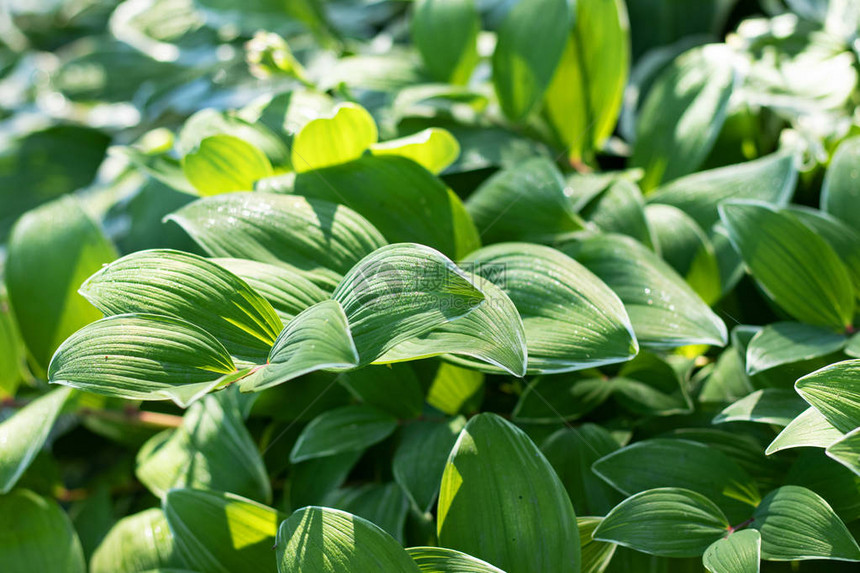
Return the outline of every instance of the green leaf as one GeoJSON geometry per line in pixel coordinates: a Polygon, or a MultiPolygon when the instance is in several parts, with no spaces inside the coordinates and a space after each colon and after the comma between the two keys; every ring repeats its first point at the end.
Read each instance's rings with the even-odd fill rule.
{"type": "Polygon", "coordinates": [[[290,454],[290,462],[295,463],[310,459],[363,449],[383,440],[392,434],[397,426],[397,418],[370,406],[362,405],[351,405],[330,410],[315,418],[303,429],[290,454]]]}
{"type": "Polygon", "coordinates": [[[778,322],[764,326],[752,339],[748,344],[746,358],[746,371],[751,376],[763,371],[783,365],[828,355],[839,351],[848,343],[845,337],[826,328],[791,322],[778,322]]]}
{"type": "Polygon", "coordinates": [[[573,259],[552,248],[524,243],[504,243],[483,248],[469,255],[465,261],[481,276],[499,284],[516,306],[522,318],[528,351],[528,373],[563,372],[629,360],[638,352],[638,345],[621,301],[602,281],[573,259]]]}
{"type": "Polygon", "coordinates": [[[309,460],[291,465],[289,477],[289,507],[300,508],[309,505],[319,504],[333,491],[342,485],[355,465],[364,453],[364,449],[309,460]]]}
{"type": "Polygon", "coordinates": [[[726,118],[729,100],[736,80],[733,49],[725,44],[710,44],[691,49],[674,60],[656,79],[639,111],[631,166],[645,169],[645,176],[640,185],[646,193],[663,183],[696,171],[711,150],[726,118]]]}
{"type": "Polygon", "coordinates": [[[860,358],[860,333],[854,335],[850,338],[848,343],[844,350],[846,354],[852,357],[860,358]]]}
{"type": "Polygon", "coordinates": [[[634,359],[623,365],[616,377],[610,380],[615,401],[634,413],[647,416],[665,416],[691,412],[693,408],[692,402],[684,382],[674,368],[658,355],[641,351],[634,359]]]}
{"type": "Polygon", "coordinates": [[[79,539],[69,518],[59,505],[53,500],[43,498],[28,490],[18,489],[0,497],[0,552],[4,573],[31,573],[35,571],[73,573],[86,573],[86,567],[83,553],[79,539]]]}
{"type": "Polygon", "coordinates": [[[211,259],[216,264],[228,270],[243,280],[255,291],[268,301],[284,325],[305,309],[329,298],[329,294],[310,280],[305,273],[293,268],[243,259],[227,258],[211,259]]]}
{"type": "Polygon", "coordinates": [[[725,535],[730,526],[720,508],[703,495],[689,490],[677,488],[659,488],[638,493],[627,499],[613,509],[598,526],[593,535],[596,540],[611,542],[646,553],[666,557],[699,557],[713,543],[725,535]]]}
{"type": "Polygon", "coordinates": [[[749,512],[749,506],[755,506],[761,498],[754,480],[731,459],[715,448],[689,440],[656,438],[633,443],[598,460],[593,466],[594,472],[627,496],[644,491],[662,487],[682,488],[699,493],[730,512],[730,517],[743,517],[749,512]]]}
{"type": "Polygon", "coordinates": [[[656,249],[664,260],[677,271],[705,302],[710,304],[716,302],[722,294],[719,265],[713,246],[705,233],[694,220],[679,209],[666,205],[649,205],[645,211],[648,223],[653,233],[656,249]]]}
{"type": "Polygon", "coordinates": [[[843,433],[836,428],[815,408],[808,408],[789,423],[767,448],[765,453],[769,455],[785,449],[800,447],[813,447],[826,448],[843,437],[843,433]]]}
{"type": "Polygon", "coordinates": [[[211,109],[201,109],[187,119],[179,132],[176,144],[177,151],[183,155],[191,153],[200,146],[202,141],[211,136],[227,135],[240,139],[259,150],[276,165],[289,165],[289,150],[284,141],[262,122],[251,123],[240,117],[231,113],[218,111],[211,109]]]}
{"type": "Polygon", "coordinates": [[[256,361],[261,360],[268,352],[282,328],[280,319],[267,301],[240,278],[214,263],[197,255],[171,250],[150,250],[130,254],[102,268],[82,285],[79,292],[107,316],[134,313],[158,314],[185,320],[215,335],[231,354],[242,359],[256,361]]]}
{"type": "Polygon", "coordinates": [[[236,370],[227,351],[214,337],[190,323],[174,318],[152,315],[119,315],[100,320],[81,329],[66,340],[57,351],[51,362],[48,372],[49,381],[97,393],[129,399],[150,400],[170,399],[184,407],[215,387],[224,376],[236,370]]]}
{"type": "Polygon", "coordinates": [[[477,409],[477,405],[483,397],[484,381],[484,373],[443,362],[438,366],[427,393],[427,404],[449,415],[456,415],[466,410],[477,409]]]}
{"type": "Polygon", "coordinates": [[[102,316],[76,292],[80,284],[91,274],[116,257],[114,248],[74,198],[66,197],[32,210],[19,219],[9,239],[6,269],[6,281],[10,302],[23,339],[34,366],[44,372],[56,348],[70,335],[83,326],[102,316]]]}
{"type": "MultiPolygon", "coordinates": [[[[636,184],[625,179],[619,179],[604,190],[599,192],[595,197],[583,202],[580,214],[599,227],[602,231],[630,236],[649,248],[653,247],[654,237],[645,213],[644,199],[641,191],[636,184]]],[[[569,180],[574,189],[581,178],[574,177],[569,180]]],[[[584,200],[590,193],[582,193],[584,200]]]]}
{"type": "Polygon", "coordinates": [[[461,433],[451,453],[442,479],[438,508],[438,533],[440,545],[462,551],[491,563],[510,573],[525,573],[537,571],[572,572],[580,569],[579,539],[573,507],[551,465],[523,432],[496,415],[484,413],[472,418],[461,433]]]}
{"type": "Polygon", "coordinates": [[[486,301],[466,315],[443,324],[427,333],[400,343],[378,359],[378,362],[409,360],[450,353],[445,359],[464,366],[489,372],[506,372],[514,376],[521,377],[525,375],[527,366],[526,339],[522,320],[515,305],[504,291],[490,281],[479,276],[468,274],[471,282],[479,287],[486,301]]]}
{"type": "Polygon", "coordinates": [[[383,156],[368,155],[344,164],[297,176],[293,188],[295,194],[343,204],[359,213],[375,226],[389,242],[416,242],[436,249],[457,260],[480,246],[480,238],[459,197],[429,171],[411,160],[393,155],[383,156]]]}
{"type": "Polygon", "coordinates": [[[337,573],[345,571],[360,573],[380,571],[415,572],[420,570],[397,541],[371,522],[351,514],[334,509],[312,506],[298,510],[280,525],[276,538],[278,573],[337,573]]]}
{"type": "Polygon", "coordinates": [[[168,492],[162,503],[165,516],[174,537],[174,551],[183,563],[201,573],[231,573],[237,571],[250,570],[261,573],[275,573],[276,569],[272,551],[280,515],[273,509],[233,494],[185,489],[176,489],[168,492]]]}
{"type": "Polygon", "coordinates": [[[567,146],[569,158],[574,162],[581,161],[584,155],[594,150],[599,151],[615,128],[620,110],[630,64],[630,33],[625,3],[620,0],[578,0],[575,4],[575,23],[568,37],[561,60],[546,93],[545,112],[562,141],[567,146]]]}
{"type": "Polygon", "coordinates": [[[253,191],[256,181],[273,175],[273,169],[267,157],[256,147],[240,138],[229,135],[215,135],[203,138],[197,149],[184,156],[182,160],[182,169],[189,182],[195,187],[201,196],[208,196],[239,191],[253,191]]]}
{"type": "Polygon", "coordinates": [[[539,242],[549,242],[561,235],[583,229],[584,223],[577,214],[565,190],[565,182],[557,167],[547,158],[538,157],[519,163],[514,167],[500,171],[492,176],[472,193],[467,200],[466,207],[480,232],[483,240],[490,243],[508,240],[521,240],[539,242]]]}
{"type": "Polygon", "coordinates": [[[25,361],[25,348],[4,288],[0,281],[0,398],[14,396],[19,384],[23,377],[23,368],[25,361]]]}
{"type": "Polygon", "coordinates": [[[486,562],[461,552],[451,549],[436,547],[411,547],[406,550],[422,573],[505,573],[499,569],[486,562]]]}
{"type": "Polygon", "coordinates": [[[821,191],[821,209],[840,219],[856,230],[860,224],[860,191],[858,191],[858,180],[860,176],[855,168],[860,157],[860,137],[853,137],[843,141],[836,150],[827,169],[821,191]]]}
{"type": "Polygon", "coordinates": [[[323,200],[256,192],[228,194],[223,196],[200,199],[167,217],[181,226],[210,256],[248,259],[278,265],[286,264],[308,273],[316,285],[333,289],[343,274],[362,258],[385,244],[385,240],[369,222],[349,208],[323,200]]]}
{"type": "Polygon", "coordinates": [[[767,560],[788,561],[811,559],[825,559],[849,561],[860,561],[860,548],[846,527],[824,499],[814,492],[803,487],[788,485],[774,490],[765,497],[754,513],[751,527],[760,531],[762,540],[762,558],[767,560]]]}
{"type": "Polygon", "coordinates": [[[715,424],[730,422],[744,421],[775,425],[785,427],[794,419],[807,409],[807,404],[797,396],[796,392],[790,390],[774,388],[769,388],[756,391],[737,401],[723,410],[711,422],[715,424]]]}
{"type": "Polygon", "coordinates": [[[348,162],[360,157],[378,138],[377,127],[371,115],[361,106],[348,102],[337,105],[331,117],[319,118],[308,122],[293,139],[291,163],[298,174],[348,162]]]}
{"type": "Polygon", "coordinates": [[[715,542],[707,548],[703,556],[703,564],[710,573],[760,573],[761,536],[758,531],[751,529],[732,533],[726,537],[715,542]]]}
{"type": "Polygon", "coordinates": [[[339,375],[338,382],[360,401],[390,413],[399,419],[406,420],[419,418],[423,413],[425,391],[412,366],[404,363],[373,365],[345,372],[339,375]]]}
{"type": "Polygon", "coordinates": [[[372,522],[394,538],[398,543],[402,543],[404,534],[404,528],[409,508],[409,502],[402,488],[397,483],[389,482],[384,484],[372,483],[348,487],[330,492],[324,499],[323,506],[344,511],[372,522]]]}
{"type": "Polygon", "coordinates": [[[239,383],[242,392],[258,392],[316,370],[352,368],[359,364],[359,356],[343,309],[337,301],[327,300],[315,304],[301,312],[287,324],[275,342],[264,365],[253,369],[250,374],[241,379],[239,383]]]}
{"type": "Polygon", "coordinates": [[[794,386],[801,396],[814,407],[834,426],[842,432],[849,432],[860,426],[860,360],[855,359],[836,363],[816,371],[798,380],[794,386]]]}
{"type": "Polygon", "coordinates": [[[69,398],[71,389],[61,388],[52,391],[33,401],[0,423],[0,494],[5,494],[12,490],[18,480],[42,448],[52,429],[55,421],[69,398]]]}
{"type": "Polygon", "coordinates": [[[440,252],[423,245],[404,243],[381,248],[366,257],[348,272],[332,295],[333,299],[341,304],[346,315],[362,365],[374,362],[401,342],[426,333],[449,322],[466,315],[485,301],[485,296],[462,270],[440,252]]]}
{"type": "Polygon", "coordinates": [[[111,148],[111,154],[126,159],[142,172],[155,180],[176,191],[195,196],[199,195],[197,188],[189,182],[183,170],[182,163],[166,154],[161,152],[149,153],[140,150],[133,147],[128,146],[111,148]]]}
{"type": "Polygon", "coordinates": [[[593,463],[600,458],[618,450],[620,446],[610,433],[601,427],[590,423],[586,423],[576,428],[563,428],[550,435],[541,446],[541,450],[555,470],[567,491],[574,506],[580,513],[597,514],[607,514],[622,497],[592,470],[593,463]]]}
{"type": "Polygon", "coordinates": [[[159,508],[152,508],[122,518],[109,531],[93,554],[90,565],[90,573],[135,573],[163,568],[178,567],[182,564],[174,553],[173,541],[163,511],[159,508]]]}
{"type": "Polygon", "coordinates": [[[757,200],[780,206],[785,206],[793,194],[796,185],[798,174],[794,164],[794,155],[777,153],[756,160],[686,175],[660,187],[647,198],[649,203],[670,205],[679,208],[695,220],[702,228],[707,230],[719,220],[718,206],[721,202],[734,199],[746,199],[757,200]]]}
{"type": "Polygon", "coordinates": [[[498,99],[504,114],[513,121],[518,122],[523,120],[537,107],[551,81],[562,56],[571,21],[571,16],[567,0],[519,0],[510,10],[498,30],[496,47],[492,58],[493,82],[498,99]]]}
{"type": "Polygon", "coordinates": [[[603,573],[609,564],[617,548],[616,544],[600,542],[592,538],[595,529],[602,521],[602,517],[578,517],[577,521],[580,537],[580,541],[582,556],[582,573],[603,573]]]}
{"type": "Polygon", "coordinates": [[[421,55],[426,69],[434,79],[441,82],[466,85],[478,60],[477,39],[480,28],[480,17],[474,0],[417,0],[413,13],[411,30],[413,43],[421,55]]]}
{"type": "Polygon", "coordinates": [[[724,323],[701,299],[670,266],[641,244],[627,237],[616,235],[597,235],[563,245],[561,250],[576,259],[614,290],[625,306],[637,338],[642,346],[657,348],[670,348],[690,344],[725,345],[727,340],[727,331],[724,323]]]}
{"type": "Polygon", "coordinates": [[[553,424],[563,421],[572,421],[580,418],[600,405],[610,397],[614,387],[612,383],[601,378],[581,378],[577,376],[557,376],[549,375],[534,377],[523,391],[512,413],[512,418],[518,422],[553,424]]]}
{"type": "Polygon", "coordinates": [[[458,417],[445,422],[421,421],[405,426],[403,433],[392,460],[392,470],[395,480],[404,490],[413,504],[423,513],[429,512],[439,490],[439,485],[449,454],[465,424],[464,417],[458,417]]]}
{"type": "Polygon", "coordinates": [[[255,443],[242,421],[241,414],[230,407],[229,389],[206,397],[191,406],[183,417],[182,425],[175,430],[157,434],[142,446],[137,455],[136,477],[157,497],[163,497],[171,488],[188,488],[226,491],[264,502],[271,502],[271,488],[265,466],[255,443]]]}
{"type": "Polygon", "coordinates": [[[729,231],[730,239],[759,285],[780,306],[799,321],[842,331],[852,322],[855,303],[853,288],[848,272],[832,248],[822,238],[789,214],[778,211],[764,203],[736,201],[720,204],[720,214],[729,231]]]}
{"type": "Polygon", "coordinates": [[[847,434],[841,439],[828,446],[826,450],[827,455],[860,476],[860,427],[847,434]]]}
{"type": "Polygon", "coordinates": [[[434,127],[426,129],[412,135],[379,143],[373,144],[370,149],[373,155],[395,155],[411,159],[432,173],[437,174],[443,171],[456,160],[460,152],[459,144],[452,134],[444,129],[434,127]]]}

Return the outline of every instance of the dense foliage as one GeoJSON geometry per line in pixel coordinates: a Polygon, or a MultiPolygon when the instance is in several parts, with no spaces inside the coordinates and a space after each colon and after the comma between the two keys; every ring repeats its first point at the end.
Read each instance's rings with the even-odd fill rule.
{"type": "Polygon", "coordinates": [[[860,208],[860,4],[847,0],[41,0],[9,0],[0,8],[0,571],[61,573],[692,572],[730,573],[855,571],[860,553],[860,208]]]}

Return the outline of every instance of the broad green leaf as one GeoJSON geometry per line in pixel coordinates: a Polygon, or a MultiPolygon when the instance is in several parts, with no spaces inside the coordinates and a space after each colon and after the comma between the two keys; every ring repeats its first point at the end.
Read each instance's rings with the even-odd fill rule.
{"type": "Polygon", "coordinates": [[[200,146],[202,141],[211,136],[227,135],[240,139],[259,150],[275,165],[289,165],[289,151],[285,142],[262,122],[250,123],[237,115],[209,109],[202,109],[187,119],[179,132],[176,144],[177,151],[184,156],[191,153],[200,146]]]}
{"type": "Polygon", "coordinates": [[[0,494],[5,494],[12,490],[18,480],[42,448],[53,427],[54,423],[71,394],[71,390],[67,388],[58,388],[35,400],[0,423],[0,494]]]}
{"type": "Polygon", "coordinates": [[[541,450],[555,470],[567,491],[574,506],[580,513],[595,514],[606,514],[621,500],[621,496],[592,470],[593,462],[619,449],[620,445],[605,428],[587,422],[577,428],[563,428],[550,435],[541,446],[541,450]]]}
{"type": "Polygon", "coordinates": [[[416,242],[436,249],[453,258],[460,258],[480,246],[480,236],[459,197],[430,172],[413,161],[402,157],[368,155],[347,163],[330,167],[313,173],[303,173],[296,177],[293,190],[298,195],[340,203],[361,214],[390,242],[416,242]]]}
{"type": "Polygon", "coordinates": [[[239,383],[242,392],[258,392],[316,370],[352,368],[358,365],[359,357],[342,307],[337,301],[327,300],[315,304],[301,312],[287,324],[275,342],[264,365],[254,368],[249,375],[242,378],[239,383]]]}
{"type": "Polygon", "coordinates": [[[834,426],[842,432],[849,432],[860,426],[860,360],[855,359],[836,363],[816,371],[798,380],[794,386],[801,396],[814,407],[834,426]]]}
{"type": "Polygon", "coordinates": [[[614,386],[610,381],[599,378],[582,378],[576,375],[568,376],[548,375],[534,377],[523,391],[512,413],[512,418],[517,422],[553,424],[563,421],[572,421],[580,418],[602,404],[611,396],[614,386]]]}
{"type": "Polygon", "coordinates": [[[727,340],[727,331],[724,323],[701,299],[672,268],[647,248],[630,238],[619,235],[597,235],[563,245],[560,249],[581,263],[614,290],[625,306],[637,338],[642,346],[656,348],[670,348],[690,344],[724,345],[727,340]]]}
{"type": "Polygon", "coordinates": [[[275,573],[276,567],[272,551],[280,518],[278,512],[271,508],[233,494],[185,489],[176,489],[168,492],[162,503],[164,513],[174,538],[174,551],[182,562],[200,573],[232,573],[238,571],[251,570],[261,573],[275,573]]]}
{"type": "Polygon", "coordinates": [[[438,547],[411,547],[406,550],[422,573],[505,573],[501,570],[486,562],[456,550],[438,547]]]}
{"type": "Polygon", "coordinates": [[[480,232],[483,240],[489,243],[507,240],[524,240],[538,242],[549,242],[561,235],[583,229],[584,223],[577,214],[566,192],[565,182],[557,167],[547,158],[538,157],[519,163],[513,167],[500,171],[492,176],[472,193],[467,200],[466,207],[480,232]]]}
{"type": "Polygon", "coordinates": [[[370,114],[361,106],[351,103],[342,103],[335,108],[332,117],[314,119],[306,124],[294,138],[292,146],[292,164],[297,174],[351,161],[360,157],[377,140],[378,134],[375,122],[370,114]]]}
{"type": "Polygon", "coordinates": [[[781,307],[798,320],[812,325],[823,326],[842,331],[852,322],[855,304],[853,288],[849,274],[831,246],[823,239],[792,216],[763,203],[739,201],[720,204],[720,214],[729,231],[730,239],[759,285],[781,307]]]}
{"type": "Polygon", "coordinates": [[[101,317],[100,313],[76,292],[81,283],[104,264],[116,258],[116,252],[95,223],[85,213],[76,199],[67,197],[32,210],[19,219],[13,230],[8,242],[8,258],[5,271],[9,297],[21,334],[33,363],[43,373],[57,347],[70,335],[83,326],[101,317]]]}
{"type": "Polygon", "coordinates": [[[515,305],[504,291],[487,279],[471,274],[470,281],[481,289],[486,301],[466,315],[446,323],[423,335],[404,341],[387,352],[378,361],[383,362],[415,359],[449,353],[446,359],[457,364],[490,372],[504,371],[518,377],[525,376],[527,365],[526,339],[522,320],[515,305]]]}
{"type": "Polygon", "coordinates": [[[662,487],[684,488],[701,494],[728,511],[731,517],[744,517],[758,502],[760,498],[754,479],[723,453],[709,446],[688,440],[656,438],[633,443],[598,460],[593,466],[593,471],[627,496],[644,491],[662,487]]]}
{"type": "Polygon", "coordinates": [[[25,360],[25,348],[4,288],[0,281],[0,398],[14,396],[18,386],[22,379],[23,368],[25,360]]]}
{"type": "Polygon", "coordinates": [[[462,270],[440,252],[422,245],[403,243],[381,248],[366,257],[348,272],[332,295],[333,299],[340,303],[346,316],[362,365],[374,362],[401,342],[421,335],[467,314],[486,301],[485,296],[462,270]]]}
{"type": "Polygon", "coordinates": [[[357,516],[334,509],[310,506],[293,513],[278,529],[276,546],[277,552],[277,569],[279,573],[336,573],[348,571],[358,573],[377,571],[418,572],[418,567],[396,540],[372,523],[357,516]]]}
{"type": "Polygon", "coordinates": [[[656,249],[664,260],[680,275],[684,277],[686,281],[705,302],[711,304],[717,301],[722,293],[719,264],[713,246],[705,233],[694,220],[679,209],[668,205],[652,205],[647,206],[645,212],[649,226],[653,233],[656,249]]]}
{"type": "Polygon", "coordinates": [[[379,442],[391,435],[397,427],[397,420],[393,416],[370,406],[362,405],[351,405],[330,410],[315,418],[303,429],[290,454],[290,462],[295,463],[310,459],[362,449],[379,442]]]}
{"type": "Polygon", "coordinates": [[[860,158],[860,137],[853,137],[842,142],[834,153],[826,173],[821,192],[821,208],[825,211],[847,223],[850,227],[857,229],[860,224],[860,188],[857,183],[860,176],[856,168],[857,163],[860,158]]]}
{"type": "Polygon", "coordinates": [[[751,376],[763,371],[783,365],[828,355],[839,351],[848,343],[845,337],[826,328],[791,322],[778,322],[764,326],[752,339],[747,346],[746,363],[747,373],[751,376]]]}
{"type": "Polygon", "coordinates": [[[18,489],[0,497],[0,555],[4,573],[60,572],[67,573],[86,573],[86,566],[80,542],[69,517],[55,501],[44,498],[28,490],[18,489]]]}
{"type": "Polygon", "coordinates": [[[606,543],[593,539],[593,532],[602,521],[602,517],[578,517],[577,521],[580,537],[580,541],[582,556],[582,565],[581,569],[582,573],[603,573],[608,566],[616,550],[617,546],[611,543],[606,543]]]}
{"type": "Polygon", "coordinates": [[[645,169],[645,177],[640,183],[646,194],[663,183],[696,171],[708,155],[724,123],[735,81],[734,50],[725,44],[710,44],[691,49],[674,60],[660,75],[650,89],[639,113],[631,166],[645,169]]]}
{"type": "Polygon", "coordinates": [[[338,382],[360,401],[390,413],[402,420],[418,419],[423,413],[425,391],[412,365],[403,363],[368,366],[339,374],[338,382]]]}
{"type": "Polygon", "coordinates": [[[548,461],[522,431],[494,414],[480,414],[471,419],[461,433],[451,453],[442,478],[438,508],[438,533],[440,545],[459,550],[484,560],[510,573],[525,573],[537,571],[572,572],[580,569],[579,538],[574,511],[566,492],[548,461]]]}
{"type": "Polygon", "coordinates": [[[713,420],[714,424],[730,422],[744,421],[775,425],[784,427],[807,409],[807,404],[794,392],[790,390],[774,388],[769,388],[756,391],[737,401],[720,412],[713,420]]]}
{"type": "MultiPolygon", "coordinates": [[[[605,232],[626,235],[630,236],[649,248],[653,247],[654,237],[645,213],[644,199],[641,191],[636,184],[625,179],[619,179],[600,192],[594,197],[584,202],[579,212],[582,216],[605,232]]],[[[570,183],[581,180],[581,178],[570,178],[570,183]]],[[[581,194],[587,198],[588,193],[581,194]]]]}
{"type": "Polygon", "coordinates": [[[173,540],[163,511],[159,508],[153,508],[125,517],[117,522],[107,534],[93,554],[90,565],[90,573],[136,573],[163,568],[178,567],[183,565],[174,553],[173,540]]]}
{"type": "Polygon", "coordinates": [[[422,166],[429,171],[435,174],[442,172],[456,160],[460,152],[459,144],[452,134],[446,130],[439,128],[429,128],[412,135],[375,144],[370,147],[372,155],[396,155],[410,159],[422,166]]]}
{"type": "Polygon", "coordinates": [[[364,449],[318,458],[314,458],[291,466],[289,476],[289,507],[299,508],[311,505],[321,504],[327,495],[342,485],[355,465],[364,453],[364,449]]]}
{"type": "Polygon", "coordinates": [[[860,301],[860,232],[835,217],[824,212],[806,207],[792,206],[789,209],[790,214],[798,219],[805,225],[821,236],[835,251],[845,265],[853,282],[856,296],[860,301]]]}
{"type": "Polygon", "coordinates": [[[443,362],[439,364],[427,393],[427,404],[449,415],[456,415],[467,410],[476,409],[483,396],[484,382],[484,373],[443,362]]]}
{"type": "Polygon", "coordinates": [[[389,482],[384,484],[374,483],[346,487],[329,493],[324,500],[323,506],[344,511],[372,522],[395,539],[399,543],[403,544],[404,528],[409,510],[409,502],[402,488],[394,482],[389,482]]]}
{"type": "Polygon", "coordinates": [[[286,264],[307,272],[317,285],[333,289],[345,273],[364,256],[386,244],[385,240],[367,220],[350,209],[324,200],[257,192],[253,193],[238,193],[198,200],[166,218],[179,224],[210,256],[242,258],[278,265],[286,264]]]}
{"type": "Polygon", "coordinates": [[[849,561],[860,561],[860,548],[843,522],[833,511],[826,501],[813,491],[803,487],[788,485],[779,488],[768,494],[754,512],[751,527],[760,531],[762,542],[761,552],[763,560],[788,561],[810,559],[827,559],[849,561]]]}
{"type": "Polygon", "coordinates": [[[78,291],[107,316],[134,313],[158,314],[185,320],[215,335],[232,355],[252,361],[261,360],[268,352],[281,330],[281,322],[271,305],[244,281],[227,270],[200,256],[173,250],[151,250],[130,254],[104,267],[88,279],[78,291]]]}
{"type": "Polygon", "coordinates": [[[845,466],[858,475],[860,475],[860,427],[849,433],[839,440],[827,447],[826,451],[827,455],[845,466]]]}
{"type": "Polygon", "coordinates": [[[244,259],[220,258],[211,261],[231,272],[243,280],[255,291],[268,301],[284,324],[288,322],[305,309],[329,298],[329,294],[313,282],[303,273],[294,268],[244,259]]]}
{"type": "Polygon", "coordinates": [[[598,526],[593,535],[596,540],[611,542],[646,553],[666,557],[699,557],[713,543],[725,535],[730,526],[725,516],[718,506],[701,494],[689,490],[677,488],[658,488],[638,493],[628,498],[612,510],[598,526]]]}
{"type": "Polygon", "coordinates": [[[409,497],[411,502],[422,512],[428,512],[436,498],[449,453],[454,445],[460,432],[465,424],[464,418],[458,417],[445,422],[419,421],[405,427],[392,460],[392,471],[395,479],[409,497]]]}
{"type": "Polygon", "coordinates": [[[805,487],[815,492],[827,501],[839,517],[848,524],[860,517],[860,477],[827,456],[826,450],[817,448],[807,448],[799,452],[784,478],[777,482],[778,485],[788,484],[805,487]]]}
{"type": "Polygon", "coordinates": [[[477,39],[480,28],[480,17],[474,0],[419,0],[415,3],[411,29],[413,43],[421,55],[426,69],[434,79],[441,82],[466,85],[478,60],[477,39]]]}
{"type": "Polygon", "coordinates": [[[501,107],[507,117],[516,122],[526,119],[539,103],[553,78],[554,73],[562,57],[572,18],[567,0],[519,0],[509,11],[497,32],[498,38],[492,60],[494,87],[501,107]]]}
{"type": "Polygon", "coordinates": [[[626,6],[622,0],[578,0],[575,4],[575,21],[566,42],[562,57],[546,93],[545,112],[562,141],[567,146],[569,158],[574,162],[582,161],[584,155],[601,150],[605,142],[615,129],[621,107],[623,94],[629,69],[630,53],[630,34],[626,6]]]}
{"type": "Polygon", "coordinates": [[[191,406],[183,417],[182,425],[175,430],[157,434],[142,446],[137,455],[136,477],[157,497],[163,497],[171,488],[189,488],[227,491],[263,502],[270,502],[272,493],[267,472],[254,441],[243,423],[240,413],[232,409],[226,399],[230,389],[206,397],[191,406]]]}
{"type": "Polygon", "coordinates": [[[826,448],[842,438],[844,434],[836,428],[815,408],[808,408],[787,425],[766,449],[767,456],[785,449],[800,447],[811,447],[826,448]]]}
{"type": "Polygon", "coordinates": [[[253,191],[256,182],[273,174],[273,170],[268,158],[256,147],[240,138],[228,135],[213,135],[201,140],[197,149],[184,156],[182,160],[182,169],[189,182],[195,187],[201,196],[208,196],[239,191],[253,191]]]}
{"type": "Polygon", "coordinates": [[[75,333],[60,346],[51,362],[48,372],[49,381],[97,393],[129,399],[150,400],[170,399],[184,407],[215,387],[225,375],[233,373],[236,369],[226,349],[212,336],[194,325],[179,319],[154,315],[118,315],[94,322],[75,333]]]}
{"type": "Polygon", "coordinates": [[[610,380],[615,401],[632,412],[647,416],[668,416],[692,411],[693,405],[685,384],[678,372],[667,362],[656,354],[641,351],[637,357],[622,366],[616,377],[610,380]]]}
{"type": "Polygon", "coordinates": [[[601,280],[576,261],[553,248],[524,243],[504,243],[483,248],[469,255],[465,261],[479,275],[498,284],[511,299],[522,317],[528,353],[528,373],[563,372],[630,360],[638,351],[638,345],[621,301],[601,280]]]}
{"type": "Polygon", "coordinates": [[[703,556],[703,564],[710,573],[759,573],[760,569],[761,539],[759,532],[753,529],[731,533],[726,537],[715,542],[707,548],[703,556]]]}
{"type": "Polygon", "coordinates": [[[761,201],[779,206],[785,206],[793,194],[798,175],[792,154],[780,154],[771,155],[748,162],[699,172],[684,176],[660,187],[647,198],[649,203],[670,205],[679,208],[690,216],[704,229],[708,229],[719,220],[718,205],[723,201],[735,199],[748,199],[761,201]]]}

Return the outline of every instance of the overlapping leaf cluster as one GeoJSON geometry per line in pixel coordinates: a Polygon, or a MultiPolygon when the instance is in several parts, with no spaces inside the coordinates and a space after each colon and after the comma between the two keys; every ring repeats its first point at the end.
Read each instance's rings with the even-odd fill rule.
{"type": "Polygon", "coordinates": [[[3,5],[0,14],[0,570],[77,573],[410,572],[664,572],[851,571],[860,556],[860,230],[859,9],[850,0],[414,0],[251,0],[83,0],[3,5]]]}

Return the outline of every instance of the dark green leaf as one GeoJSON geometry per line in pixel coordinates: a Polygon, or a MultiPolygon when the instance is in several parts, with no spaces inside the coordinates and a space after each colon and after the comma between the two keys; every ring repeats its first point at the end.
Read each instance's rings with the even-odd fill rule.
{"type": "Polygon", "coordinates": [[[295,463],[305,460],[362,449],[381,441],[393,433],[397,426],[396,418],[373,407],[362,405],[352,405],[330,410],[314,419],[303,429],[290,454],[290,462],[295,463]]]}
{"type": "Polygon", "coordinates": [[[848,343],[845,337],[826,328],[791,322],[778,322],[764,326],[752,339],[748,344],[746,358],[746,371],[751,376],[763,371],[783,365],[828,355],[839,351],[848,343]]]}
{"type": "Polygon", "coordinates": [[[127,516],[118,521],[107,534],[93,555],[90,565],[90,573],[135,573],[163,568],[178,567],[182,564],[174,553],[172,537],[163,511],[157,507],[127,516]]]}
{"type": "Polygon", "coordinates": [[[822,186],[821,195],[821,208],[856,229],[860,223],[860,193],[858,183],[860,176],[856,168],[857,163],[860,156],[860,137],[853,137],[842,142],[833,155],[822,186]]]}
{"type": "Polygon", "coordinates": [[[415,562],[422,573],[504,573],[503,571],[481,560],[461,552],[451,549],[436,547],[413,547],[406,550],[415,562]]]}
{"type": "Polygon", "coordinates": [[[459,84],[466,84],[478,60],[477,37],[480,30],[480,19],[474,0],[418,0],[415,5],[412,23],[412,40],[422,57],[428,72],[438,81],[459,84]]]}
{"type": "Polygon", "coordinates": [[[769,388],[754,392],[727,407],[712,420],[714,424],[730,422],[745,421],[769,424],[785,427],[794,419],[807,409],[807,405],[794,391],[783,389],[769,388]]]}
{"type": "Polygon", "coordinates": [[[704,552],[703,563],[710,573],[760,573],[761,536],[758,531],[751,529],[732,533],[726,537],[715,542],[704,552]]]}

